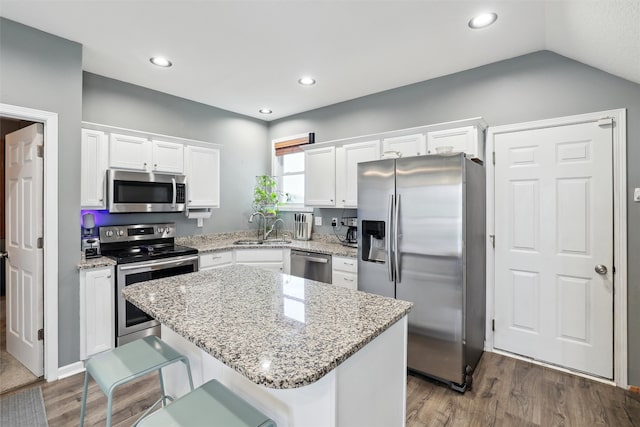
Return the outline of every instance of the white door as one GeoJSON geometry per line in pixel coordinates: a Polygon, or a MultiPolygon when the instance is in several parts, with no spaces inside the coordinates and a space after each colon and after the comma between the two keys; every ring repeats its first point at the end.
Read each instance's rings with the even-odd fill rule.
{"type": "Polygon", "coordinates": [[[606,378],[613,378],[613,238],[612,125],[593,122],[497,134],[495,138],[495,320],[494,346],[499,349],[606,378]]]}
{"type": "Polygon", "coordinates": [[[42,202],[43,198],[43,159],[38,156],[38,146],[43,146],[43,124],[34,124],[6,136],[6,246],[8,254],[6,316],[7,351],[11,354],[37,376],[43,375],[43,341],[38,340],[38,330],[43,328],[43,250],[38,248],[38,238],[43,236],[42,202]]]}

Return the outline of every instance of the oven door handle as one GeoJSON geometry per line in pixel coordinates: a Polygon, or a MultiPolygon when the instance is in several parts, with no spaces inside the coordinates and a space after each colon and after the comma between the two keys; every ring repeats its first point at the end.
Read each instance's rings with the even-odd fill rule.
{"type": "Polygon", "coordinates": [[[165,259],[147,263],[143,264],[127,265],[123,265],[118,267],[120,271],[126,271],[157,267],[170,267],[179,266],[199,258],[196,254],[195,256],[184,257],[186,258],[175,259],[168,261],[165,259]]]}

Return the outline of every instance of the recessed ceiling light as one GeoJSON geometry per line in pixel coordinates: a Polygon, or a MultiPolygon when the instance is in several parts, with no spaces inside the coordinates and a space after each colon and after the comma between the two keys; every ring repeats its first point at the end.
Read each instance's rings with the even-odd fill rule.
{"type": "Polygon", "coordinates": [[[316,80],[310,77],[306,76],[307,77],[303,77],[298,80],[298,83],[302,85],[309,86],[316,84],[316,80]]]}
{"type": "Polygon", "coordinates": [[[163,57],[152,57],[150,58],[150,62],[155,65],[161,67],[166,67],[164,68],[170,67],[172,66],[172,62],[167,59],[163,57]]]}
{"type": "Polygon", "coordinates": [[[260,113],[265,114],[271,114],[272,112],[272,110],[268,108],[261,108],[259,111],[260,113]]]}
{"type": "Polygon", "coordinates": [[[486,27],[494,23],[497,19],[497,13],[484,13],[477,16],[470,20],[468,24],[470,28],[474,29],[478,29],[486,27]]]}

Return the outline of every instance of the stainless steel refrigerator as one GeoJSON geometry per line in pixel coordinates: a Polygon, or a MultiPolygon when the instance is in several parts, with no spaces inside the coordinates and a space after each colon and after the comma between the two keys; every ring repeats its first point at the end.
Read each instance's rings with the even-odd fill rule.
{"type": "Polygon", "coordinates": [[[358,290],[414,302],[408,321],[408,368],[449,383],[454,388],[462,392],[470,385],[472,373],[483,351],[485,332],[485,171],[483,166],[467,159],[463,154],[422,156],[366,162],[358,164],[358,290]]]}

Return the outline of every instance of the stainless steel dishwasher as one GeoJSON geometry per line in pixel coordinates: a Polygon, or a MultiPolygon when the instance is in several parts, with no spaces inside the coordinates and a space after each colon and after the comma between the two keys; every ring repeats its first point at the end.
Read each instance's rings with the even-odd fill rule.
{"type": "Polygon", "coordinates": [[[290,274],[294,276],[301,277],[326,283],[332,283],[332,259],[331,255],[305,251],[295,250],[291,250],[291,259],[290,274]]]}

